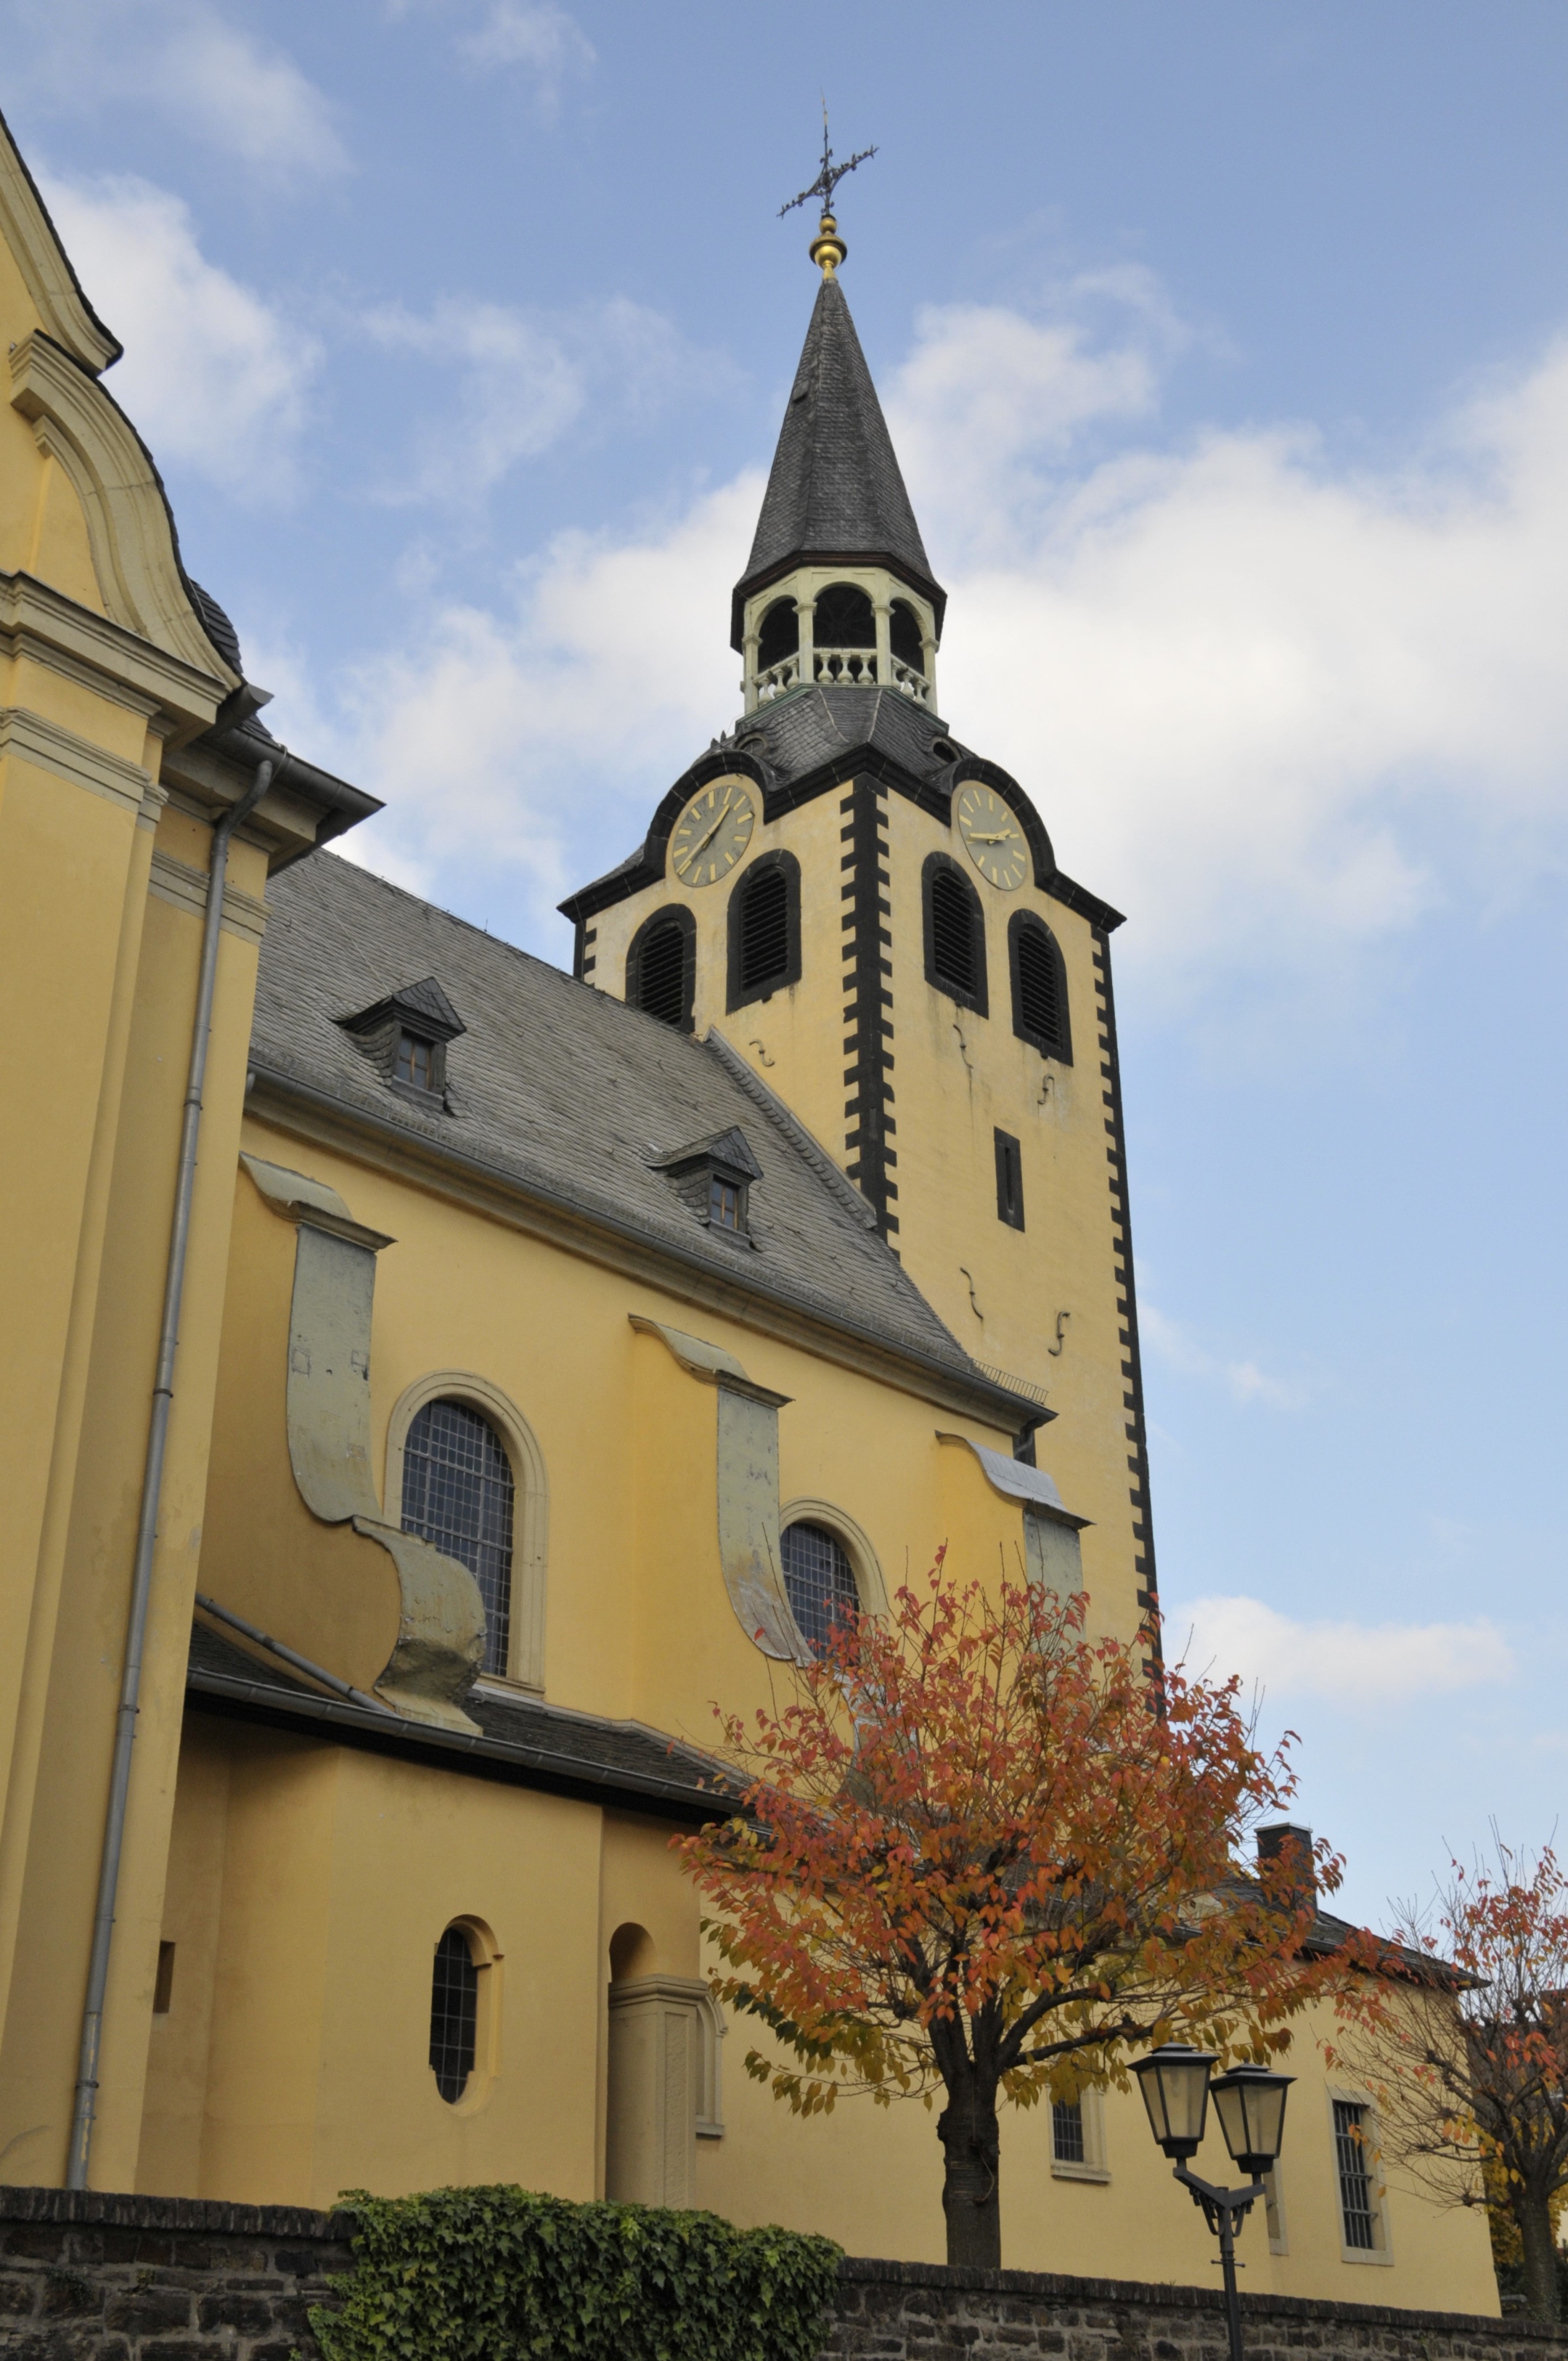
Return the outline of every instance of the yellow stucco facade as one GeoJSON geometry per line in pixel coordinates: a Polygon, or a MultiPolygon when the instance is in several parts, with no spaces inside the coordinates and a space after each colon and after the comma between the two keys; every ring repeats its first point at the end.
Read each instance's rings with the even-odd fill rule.
{"type": "MultiPolygon", "coordinates": [[[[803,1525],[829,1539],[871,1612],[944,1543],[960,1573],[1077,1562],[1100,1629],[1134,1631],[1154,1587],[1106,906],[1064,876],[1025,791],[943,734],[934,701],[941,594],[898,548],[760,564],[736,615],[749,687],[737,730],[663,797],[640,859],[576,897],[577,980],[522,960],[322,851],[374,802],[269,739],[225,618],[185,575],[156,471],[101,379],[117,349],[81,292],[17,154],[0,130],[0,326],[11,386],[0,411],[0,956],[5,983],[0,1554],[0,2149],[10,2181],[66,2180],[215,827],[273,763],[229,849],[175,1368],[87,2166],[93,2188],[327,2206],[339,2191],[482,2180],[685,2203],[828,2232],[857,2253],[941,2259],[939,2147],[918,2103],[796,2121],[752,2084],[705,1988],[696,1904],[669,1847],[703,1812],[692,1766],[719,1702],[745,1709],[773,1693],[795,1629],[780,1537],[803,1525]],[[484,1422],[508,1498],[505,1642],[477,1561],[407,1510],[433,1404],[484,1422]],[[779,680],[780,598],[795,599],[813,666],[856,626],[836,587],[864,592],[878,684],[779,680]],[[433,1959],[455,1929],[469,2012],[462,2085],[444,2096],[432,2064],[433,1959]],[[749,833],[723,873],[698,885],[679,868],[682,817],[712,788],[749,833]],[[649,924],[676,909],[676,1006],[653,1010],[649,924]],[[780,938],[751,942],[744,895],[773,862],[780,938]],[[1019,984],[1019,918],[1055,946],[1054,984],[1019,984]],[[988,879],[982,848],[1017,833],[1019,877],[988,879]],[[940,933],[958,908],[981,915],[958,953],[940,933]],[[962,833],[965,782],[996,825],[962,833]],[[722,1190],[752,1210],[722,1239],[722,1190]]],[[[1244,2233],[1249,2289],[1496,2311],[1485,2226],[1388,2178],[1370,2248],[1346,2248],[1327,2071],[1303,2026],[1276,2206],[1244,2233]]],[[[1048,2112],[1003,2123],[1003,2259],[1019,2267],[1201,2281],[1210,2242],[1154,2148],[1135,2096],[1086,2100],[1080,2157],[1058,2156],[1048,2112]]]]}

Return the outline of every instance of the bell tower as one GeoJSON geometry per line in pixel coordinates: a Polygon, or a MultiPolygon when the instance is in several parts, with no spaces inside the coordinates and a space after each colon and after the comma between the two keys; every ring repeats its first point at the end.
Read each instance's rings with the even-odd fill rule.
{"type": "Polygon", "coordinates": [[[1095,1521],[1083,1537],[1086,1576],[1110,1623],[1130,1629],[1155,1592],[1110,947],[1121,914],[1060,870],[1044,819],[1022,785],[955,736],[938,707],[938,662],[947,597],[935,577],[838,274],[847,247],[828,210],[810,253],[822,272],[749,558],[731,598],[731,642],[742,657],[741,714],[663,795],[637,853],[560,906],[576,925],[576,973],[674,1028],[721,1042],[858,1185],[872,1224],[973,1359],[1040,1403],[1042,1459],[1075,1508],[1095,1521]]]}

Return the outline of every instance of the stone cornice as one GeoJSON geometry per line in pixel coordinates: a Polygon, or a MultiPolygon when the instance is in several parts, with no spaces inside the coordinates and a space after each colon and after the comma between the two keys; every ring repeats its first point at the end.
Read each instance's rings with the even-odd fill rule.
{"type": "Polygon", "coordinates": [[[9,752],[139,816],[154,785],[150,774],[49,719],[25,708],[0,708],[0,753],[9,752]]]}
{"type": "Polygon", "coordinates": [[[809,1308],[761,1284],[749,1264],[743,1286],[698,1258],[603,1213],[569,1203],[500,1170],[407,1132],[298,1078],[256,1064],[247,1112],[296,1136],[353,1158],[504,1224],[655,1288],[662,1292],[965,1418],[1005,1438],[1038,1418],[1037,1405],[979,1376],[973,1380],[912,1348],[809,1308]]]}
{"type": "Polygon", "coordinates": [[[30,575],[0,573],[0,644],[7,654],[27,656],[114,702],[151,719],[161,713],[173,717],[177,726],[204,728],[212,723],[224,694],[223,685],[208,673],[158,646],[114,619],[96,614],[30,575]]]}

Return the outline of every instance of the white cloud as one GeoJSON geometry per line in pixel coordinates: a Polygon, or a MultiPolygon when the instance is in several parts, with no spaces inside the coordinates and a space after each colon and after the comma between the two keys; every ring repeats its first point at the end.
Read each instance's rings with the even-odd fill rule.
{"type": "Polygon", "coordinates": [[[172,117],[182,134],[204,140],[270,178],[289,181],[341,171],[349,163],[330,102],[278,46],[254,38],[209,0],[140,0],[133,8],[121,0],[22,0],[13,15],[7,65],[58,111],[80,114],[133,103],[172,117]]]}
{"type": "Polygon", "coordinates": [[[126,347],[107,382],[161,465],[183,464],[247,501],[276,498],[291,488],[309,386],[320,362],[319,349],[255,293],[202,255],[188,209],[180,199],[132,176],[85,181],[47,177],[42,183],[47,203],[82,283],[126,347]]]}
{"type": "Polygon", "coordinates": [[[481,25],[459,42],[459,52],[477,66],[521,65],[534,73],[545,88],[554,91],[567,73],[585,71],[596,60],[592,46],[567,11],[544,0],[492,0],[481,25]]]}
{"type": "Polygon", "coordinates": [[[396,304],[377,307],[362,316],[362,329],[385,347],[414,354],[456,379],[455,414],[429,420],[416,434],[414,459],[384,484],[380,497],[392,503],[439,500],[463,505],[477,503],[520,461],[539,456],[578,420],[593,399],[600,413],[645,420],[677,390],[723,381],[723,364],[687,348],[664,315],[620,297],[551,318],[460,296],[444,300],[423,315],[396,304]]]}
{"type": "Polygon", "coordinates": [[[1265,1373],[1254,1359],[1228,1359],[1212,1353],[1194,1340],[1191,1333],[1146,1301],[1139,1304],[1139,1337],[1167,1365],[1180,1374],[1221,1380],[1239,1404],[1256,1400],[1282,1410],[1299,1407],[1304,1398],[1302,1389],[1265,1373]]]}
{"type": "Polygon", "coordinates": [[[1216,1678],[1239,1674],[1246,1684],[1261,1686],[1274,1701],[1310,1696],[1344,1706],[1369,1707],[1401,1703],[1509,1679],[1516,1668],[1511,1651],[1497,1627],[1485,1617],[1467,1622],[1363,1624],[1346,1620],[1298,1620],[1248,1596],[1207,1597],[1167,1612],[1166,1644],[1195,1670],[1211,1670],[1216,1678]]]}

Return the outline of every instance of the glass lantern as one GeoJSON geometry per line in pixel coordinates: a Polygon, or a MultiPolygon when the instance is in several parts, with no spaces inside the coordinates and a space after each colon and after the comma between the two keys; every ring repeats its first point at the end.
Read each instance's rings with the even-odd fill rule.
{"type": "Polygon", "coordinates": [[[1213,2056],[1183,2044],[1164,2044],[1133,2067],[1139,2081],[1154,2136],[1172,2162],[1183,2163],[1196,2153],[1202,2142],[1213,2056]]]}
{"type": "Polygon", "coordinates": [[[1262,2180],[1272,2167],[1280,2150],[1287,2092],[1294,2079],[1257,2066],[1243,2064],[1215,2079],[1211,2086],[1220,2125],[1233,2161],[1253,2180],[1262,2180]]]}

